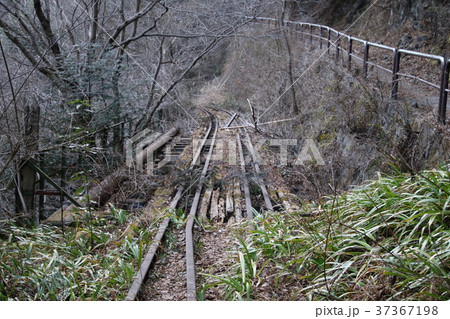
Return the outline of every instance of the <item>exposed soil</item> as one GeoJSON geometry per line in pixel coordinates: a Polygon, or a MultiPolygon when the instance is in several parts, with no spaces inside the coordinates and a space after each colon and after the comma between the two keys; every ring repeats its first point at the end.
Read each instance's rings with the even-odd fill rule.
{"type": "MultiPolygon", "coordinates": [[[[235,249],[237,240],[235,239],[232,231],[235,226],[217,223],[209,226],[201,234],[201,238],[199,243],[196,258],[197,278],[198,288],[210,283],[217,280],[206,275],[213,275],[220,276],[225,274],[229,269],[233,262],[232,256],[238,256],[235,249]]],[[[206,290],[203,299],[206,300],[224,300],[219,290],[215,287],[206,290]]]]}
{"type": "Polygon", "coordinates": [[[145,300],[165,301],[186,300],[186,272],[185,247],[185,232],[183,227],[175,229],[172,228],[166,236],[159,253],[158,258],[153,268],[150,272],[148,280],[141,293],[140,299],[145,300]]]}

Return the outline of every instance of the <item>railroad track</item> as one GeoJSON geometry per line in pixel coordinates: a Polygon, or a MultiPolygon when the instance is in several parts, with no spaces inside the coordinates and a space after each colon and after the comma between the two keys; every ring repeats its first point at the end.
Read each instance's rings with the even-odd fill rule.
{"type": "MultiPolygon", "coordinates": [[[[185,267],[185,298],[189,301],[197,300],[197,279],[196,270],[194,228],[196,218],[204,218],[210,205],[209,215],[210,219],[219,222],[234,221],[245,217],[253,219],[252,194],[250,190],[251,185],[257,185],[261,192],[260,196],[253,195],[255,203],[260,202],[256,207],[274,210],[258,164],[249,133],[243,129],[229,132],[225,137],[223,132],[220,137],[222,141],[236,140],[235,144],[238,151],[238,167],[240,178],[238,182],[234,176],[232,184],[226,186],[226,196],[222,195],[221,201],[219,201],[221,187],[215,188],[211,180],[208,187],[208,179],[213,178],[207,174],[211,172],[211,165],[214,153],[219,153],[223,151],[216,145],[219,138],[219,116],[226,127],[237,115],[225,110],[211,108],[201,110],[207,115],[209,124],[197,149],[193,151],[193,158],[188,170],[201,169],[200,175],[195,175],[197,180],[189,185],[185,184],[179,185],[175,195],[170,201],[169,209],[173,211],[178,207],[181,199],[186,198],[186,202],[190,202],[189,212],[186,217],[184,233],[179,230],[174,232],[178,252],[173,252],[172,258],[173,266],[161,264],[160,269],[165,269],[185,267]],[[185,252],[184,261],[179,261],[182,257],[181,250],[185,252]],[[195,190],[191,199],[186,197],[195,190]],[[192,184],[196,186],[192,190],[192,184]]],[[[142,287],[152,285],[152,280],[146,283],[146,279],[150,269],[155,262],[157,251],[161,248],[163,239],[169,228],[170,217],[165,217],[161,222],[157,232],[127,295],[126,300],[147,299],[152,299],[151,293],[152,289],[142,287]],[[139,294],[141,290],[146,290],[145,295],[142,299],[139,294]]],[[[163,278],[165,274],[153,269],[151,279],[163,278]]],[[[165,283],[165,288],[155,289],[163,291],[169,296],[168,290],[173,289],[174,285],[165,283]]],[[[184,271],[180,269],[176,270],[178,274],[184,271]]],[[[177,278],[177,285],[180,285],[180,278],[177,278]]],[[[227,166],[222,163],[222,167],[227,166]]]]}
{"type": "MultiPolygon", "coordinates": [[[[166,216],[162,221],[147,253],[139,269],[129,290],[125,300],[136,300],[136,299],[151,266],[155,258],[158,249],[170,223],[170,217],[166,216]]],[[[194,155],[191,163],[189,169],[193,169],[198,161],[204,149],[208,139],[211,137],[212,132],[217,131],[217,125],[211,113],[206,110],[202,110],[210,117],[210,122],[199,147],[194,155]]],[[[179,202],[183,195],[186,185],[183,184],[179,186],[175,195],[171,201],[168,208],[172,211],[176,209],[179,202]]]]}
{"type": "MultiPolygon", "coordinates": [[[[248,131],[242,124],[237,127],[236,137],[239,154],[239,158],[243,180],[243,185],[246,201],[247,218],[252,219],[253,215],[252,203],[250,198],[249,183],[247,175],[250,175],[254,183],[256,183],[260,190],[264,201],[263,205],[257,206],[262,210],[266,210],[273,211],[273,205],[265,182],[262,176],[263,176],[260,166],[259,159],[254,149],[252,140],[248,131]],[[246,165],[247,161],[246,160],[247,157],[251,158],[250,165],[246,165]],[[249,169],[254,171],[254,174],[248,174],[249,169]],[[241,135],[246,138],[242,140],[241,135]],[[247,146],[244,149],[243,145],[247,146]]],[[[230,120],[225,126],[227,128],[238,114],[223,110],[219,110],[226,113],[230,116],[230,120]]]]}

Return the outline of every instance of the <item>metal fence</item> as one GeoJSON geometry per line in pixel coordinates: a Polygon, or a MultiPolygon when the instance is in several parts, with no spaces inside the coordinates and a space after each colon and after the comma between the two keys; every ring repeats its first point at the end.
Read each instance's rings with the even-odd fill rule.
{"type": "MultiPolygon", "coordinates": [[[[302,35],[306,35],[306,42],[308,38],[311,44],[316,40],[321,50],[326,44],[328,53],[334,53],[330,51],[333,47],[336,60],[341,56],[345,58],[347,67],[350,68],[356,59],[362,64],[362,74],[366,79],[368,75],[368,67],[371,66],[387,72],[393,76],[390,82],[391,88],[390,95],[392,99],[398,99],[399,83],[399,79],[404,78],[413,79],[439,91],[438,114],[438,121],[445,124],[449,86],[449,79],[450,59],[446,56],[441,56],[428,54],[402,49],[392,47],[363,40],[346,34],[324,25],[309,23],[290,21],[284,21],[285,25],[292,28],[297,31],[302,35]],[[438,62],[440,66],[438,79],[434,78],[431,80],[405,72],[402,72],[401,61],[405,56],[412,56],[420,58],[422,60],[433,60],[438,62]],[[392,61],[388,68],[377,63],[371,60],[370,48],[377,48],[389,52],[392,56],[392,61]],[[355,44],[363,45],[362,56],[360,56],[354,49],[355,44]]],[[[264,17],[247,17],[253,21],[266,23],[270,26],[276,26],[281,22],[277,19],[264,17]]]]}

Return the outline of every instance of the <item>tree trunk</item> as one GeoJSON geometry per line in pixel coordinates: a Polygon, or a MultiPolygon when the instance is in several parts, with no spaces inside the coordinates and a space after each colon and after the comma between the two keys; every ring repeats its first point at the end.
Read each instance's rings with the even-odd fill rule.
{"type": "Polygon", "coordinates": [[[33,160],[32,156],[37,153],[39,141],[39,130],[40,108],[36,106],[29,107],[28,103],[25,107],[25,116],[24,120],[25,124],[24,140],[25,144],[25,159],[21,161],[16,178],[16,212],[19,217],[19,221],[24,223],[28,220],[38,222],[38,218],[33,214],[34,210],[34,202],[36,178],[36,173],[35,171],[28,162],[33,160]]]}
{"type": "Polygon", "coordinates": [[[288,34],[287,34],[284,21],[285,19],[287,8],[287,1],[284,1],[282,10],[280,18],[280,27],[283,37],[285,43],[288,62],[288,70],[289,86],[288,90],[290,91],[292,96],[293,110],[294,113],[297,114],[299,113],[298,105],[297,103],[295,87],[294,88],[295,82],[293,68],[293,60],[291,46],[289,40],[288,34]]]}

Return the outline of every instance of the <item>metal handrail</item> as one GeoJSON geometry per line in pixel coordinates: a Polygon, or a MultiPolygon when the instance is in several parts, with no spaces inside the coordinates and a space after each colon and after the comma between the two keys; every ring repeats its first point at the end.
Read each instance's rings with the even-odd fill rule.
{"type": "MultiPolygon", "coordinates": [[[[367,64],[379,69],[389,73],[392,73],[392,70],[386,68],[375,63],[371,62],[367,62],[367,64]]],[[[400,72],[399,75],[401,75],[400,72]]]]}
{"type": "MultiPolygon", "coordinates": [[[[396,48],[360,39],[346,34],[324,25],[311,23],[292,21],[283,21],[287,25],[295,25],[300,26],[299,33],[309,35],[311,45],[314,38],[319,39],[320,47],[322,49],[322,41],[326,41],[328,53],[331,47],[336,48],[336,60],[340,51],[346,52],[348,68],[351,68],[352,57],[363,62],[363,77],[367,77],[369,65],[379,68],[392,74],[391,89],[391,99],[398,99],[398,85],[400,77],[409,78],[419,81],[433,88],[439,89],[438,120],[445,125],[448,94],[449,90],[449,77],[450,59],[443,56],[428,54],[419,52],[396,48]],[[427,59],[435,60],[440,62],[440,72],[439,85],[417,76],[400,72],[400,61],[402,56],[409,56],[407,55],[427,59]],[[374,47],[389,51],[393,54],[392,71],[374,62],[369,61],[369,55],[370,47],[374,47]],[[362,43],[364,47],[364,56],[361,58],[353,53],[352,47],[354,41],[362,43]],[[348,42],[348,50],[343,49],[340,44],[341,38],[346,38],[348,42]],[[330,39],[333,32],[337,38],[333,41],[330,39]],[[304,32],[304,27],[308,27],[310,32],[304,32]],[[313,29],[318,30],[319,35],[313,33],[313,29]],[[323,37],[323,31],[327,31],[327,37],[323,37]]],[[[278,19],[266,17],[245,17],[251,21],[260,21],[273,22],[278,23],[278,19]]]]}
{"type": "Polygon", "coordinates": [[[428,81],[423,79],[416,76],[415,76],[408,74],[398,72],[398,75],[400,75],[404,77],[412,79],[423,83],[435,88],[440,89],[440,86],[428,81]]]}

